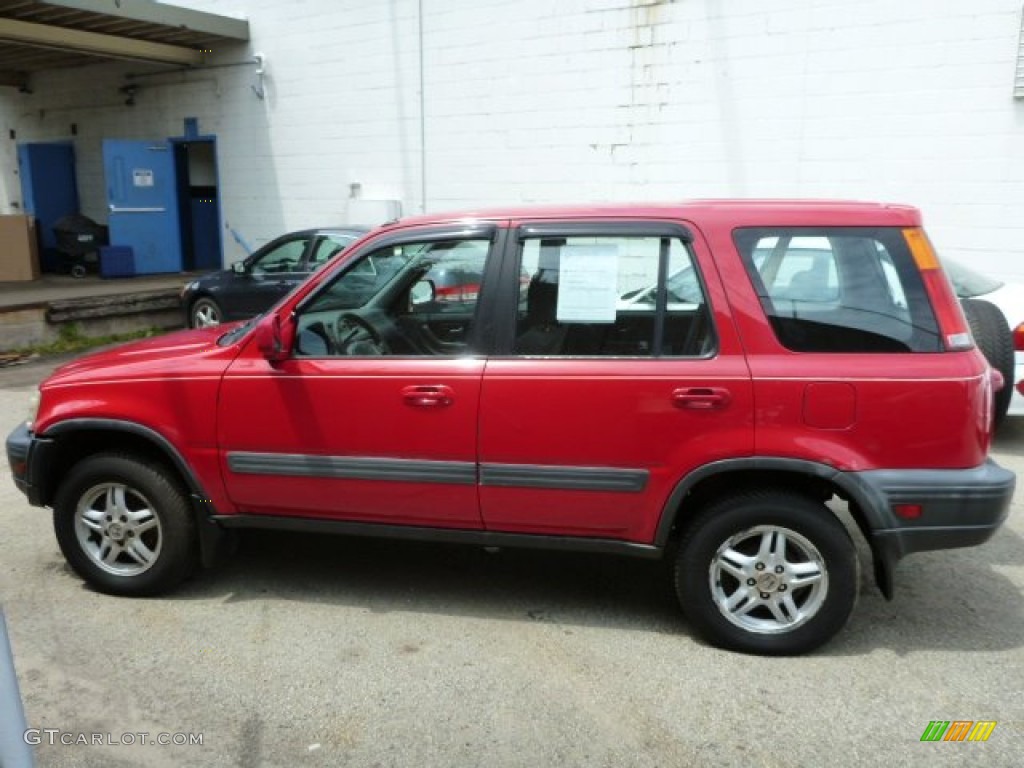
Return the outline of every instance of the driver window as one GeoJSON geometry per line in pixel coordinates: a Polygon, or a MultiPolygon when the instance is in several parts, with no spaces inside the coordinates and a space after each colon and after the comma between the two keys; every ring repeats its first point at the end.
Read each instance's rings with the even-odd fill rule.
{"type": "Polygon", "coordinates": [[[299,238],[287,241],[271,249],[257,257],[252,263],[251,269],[252,275],[263,275],[292,272],[296,272],[310,238],[299,238]]]}
{"type": "Polygon", "coordinates": [[[296,355],[302,357],[391,355],[400,356],[456,356],[470,354],[478,297],[491,242],[480,239],[454,239],[441,241],[399,244],[369,251],[350,264],[309,303],[298,317],[296,355]]]}

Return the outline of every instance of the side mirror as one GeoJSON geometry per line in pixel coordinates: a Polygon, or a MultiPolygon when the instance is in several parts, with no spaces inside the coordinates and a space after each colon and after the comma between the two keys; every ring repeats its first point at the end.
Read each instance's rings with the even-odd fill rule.
{"type": "Polygon", "coordinates": [[[243,260],[238,262],[234,262],[231,266],[232,271],[236,274],[245,274],[247,271],[246,263],[243,260]]]}
{"type": "Polygon", "coordinates": [[[259,321],[254,331],[255,341],[260,352],[269,362],[274,363],[282,361],[290,357],[295,335],[295,325],[291,317],[282,322],[278,314],[270,314],[259,321]]]}
{"type": "Polygon", "coordinates": [[[420,280],[411,287],[410,292],[410,302],[413,307],[434,301],[435,297],[435,287],[432,281],[428,280],[420,280]]]}

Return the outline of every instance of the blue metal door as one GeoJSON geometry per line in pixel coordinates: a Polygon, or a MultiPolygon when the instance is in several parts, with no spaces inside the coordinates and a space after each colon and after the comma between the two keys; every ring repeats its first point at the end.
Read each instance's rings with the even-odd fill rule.
{"type": "Polygon", "coordinates": [[[27,143],[18,145],[17,153],[24,208],[24,212],[35,217],[42,247],[42,265],[44,270],[49,271],[56,269],[56,243],[53,227],[58,220],[67,215],[80,213],[76,181],[74,151],[73,145],[67,142],[27,143]]]}
{"type": "Polygon", "coordinates": [[[182,271],[182,253],[174,157],[169,141],[103,140],[103,150],[109,212],[110,244],[132,246],[135,274],[178,272],[182,271]]]}

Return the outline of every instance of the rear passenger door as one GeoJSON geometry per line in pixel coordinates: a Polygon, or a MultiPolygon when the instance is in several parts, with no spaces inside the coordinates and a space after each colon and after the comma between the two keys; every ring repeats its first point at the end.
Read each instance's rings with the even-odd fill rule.
{"type": "Polygon", "coordinates": [[[753,451],[752,386],[739,341],[726,311],[725,294],[704,241],[691,228],[663,221],[573,222],[524,224],[518,227],[505,267],[497,353],[488,362],[482,387],[479,434],[480,494],[484,525],[491,530],[603,537],[637,541],[652,541],[663,506],[680,478],[704,463],[753,451]]]}

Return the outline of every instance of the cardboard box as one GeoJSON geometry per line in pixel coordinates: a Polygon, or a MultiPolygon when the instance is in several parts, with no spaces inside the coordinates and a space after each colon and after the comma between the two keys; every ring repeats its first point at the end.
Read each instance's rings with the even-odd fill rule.
{"type": "Polygon", "coordinates": [[[34,280],[39,278],[39,261],[37,235],[34,217],[23,215],[0,215],[0,282],[34,280]]]}

